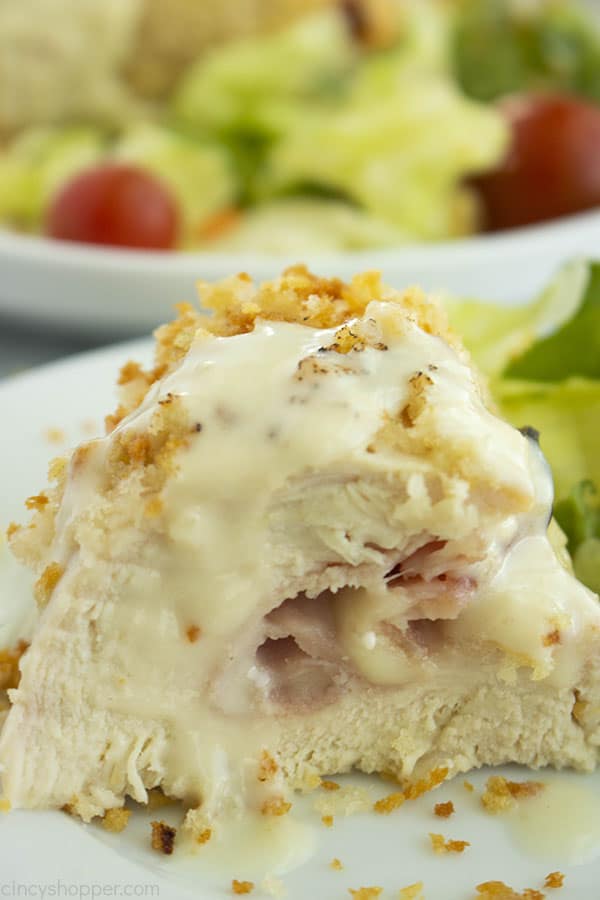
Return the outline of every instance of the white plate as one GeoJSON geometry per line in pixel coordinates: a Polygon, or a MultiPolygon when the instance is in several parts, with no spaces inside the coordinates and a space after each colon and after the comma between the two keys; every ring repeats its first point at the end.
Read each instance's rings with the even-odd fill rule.
{"type": "MultiPolygon", "coordinates": [[[[574,786],[574,809],[550,803],[542,817],[556,846],[548,858],[524,850],[504,816],[492,817],[482,812],[477,795],[466,792],[462,777],[385,818],[368,812],[345,819],[337,817],[333,828],[326,829],[311,809],[312,797],[294,803],[311,830],[317,848],[311,859],[281,877],[291,900],[350,897],[346,889],[381,884],[385,889],[382,899],[397,898],[399,888],[422,879],[427,900],[474,900],[476,883],[499,878],[515,888],[540,888],[547,873],[559,869],[566,874],[565,890],[546,893],[558,900],[590,900],[597,897],[600,874],[600,776],[565,776],[574,786]],[[588,819],[595,816],[595,861],[577,865],[571,863],[573,837],[578,831],[572,820],[588,819]],[[463,855],[434,856],[426,834],[431,831],[472,842],[463,855]],[[452,798],[457,812],[449,821],[434,817],[432,810],[434,803],[452,798]],[[343,871],[331,871],[329,861],[336,856],[345,864],[343,871]]],[[[133,815],[133,822],[120,836],[109,835],[96,825],[85,826],[61,813],[18,811],[0,815],[0,896],[44,896],[86,897],[123,896],[210,900],[231,896],[231,878],[259,880],[250,862],[226,850],[227,863],[211,870],[202,862],[202,852],[165,858],[149,849],[149,829],[142,813],[133,815]]],[[[44,486],[47,459],[62,448],[48,443],[47,428],[63,428],[67,444],[87,437],[91,419],[99,430],[102,415],[114,405],[112,384],[118,366],[132,356],[148,359],[149,343],[138,341],[74,358],[0,383],[0,419],[3,439],[0,443],[1,525],[26,517],[22,500],[44,486]]],[[[0,627],[14,617],[17,608],[27,604],[27,580],[0,546],[0,627]]],[[[391,789],[377,779],[362,779],[376,798],[391,789]]],[[[490,772],[480,772],[468,777],[480,789],[490,772]]],[[[528,772],[512,770],[511,778],[531,778],[528,772]]],[[[552,783],[556,777],[545,772],[536,777],[552,783]]],[[[0,628],[0,643],[7,638],[9,630],[0,628]]],[[[250,897],[265,897],[258,889],[250,897]]]]}
{"type": "MultiPolygon", "coordinates": [[[[257,279],[272,278],[286,265],[300,260],[256,254],[149,253],[98,248],[0,232],[0,311],[37,323],[53,323],[65,329],[117,335],[145,334],[170,315],[175,302],[195,299],[197,279],[216,279],[244,270],[257,279]]],[[[381,269],[387,281],[398,288],[417,282],[427,289],[448,291],[496,301],[518,302],[534,295],[563,261],[574,256],[597,255],[600,244],[600,212],[594,211],[545,225],[443,244],[336,254],[304,254],[305,259],[317,272],[345,277],[366,268],[381,269]]]]}

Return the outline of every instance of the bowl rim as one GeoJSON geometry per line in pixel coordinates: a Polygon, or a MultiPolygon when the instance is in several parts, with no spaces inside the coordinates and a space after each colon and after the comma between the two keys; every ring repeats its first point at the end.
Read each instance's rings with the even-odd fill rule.
{"type": "Polygon", "coordinates": [[[398,264],[424,264],[428,262],[460,268],[475,262],[474,255],[479,263],[507,253],[516,258],[526,255],[550,240],[600,224],[600,208],[591,210],[538,224],[427,244],[422,242],[388,247],[376,247],[350,251],[306,252],[279,254],[251,251],[159,251],[130,249],[71,242],[38,235],[25,235],[0,226],[0,254],[11,259],[50,264],[56,267],[83,268],[109,267],[133,273],[142,272],[146,275],[159,271],[202,272],[210,276],[211,269],[239,271],[245,267],[280,268],[309,258],[311,266],[330,265],[342,259],[347,266],[353,263],[358,267],[386,265],[393,259],[398,264]]]}

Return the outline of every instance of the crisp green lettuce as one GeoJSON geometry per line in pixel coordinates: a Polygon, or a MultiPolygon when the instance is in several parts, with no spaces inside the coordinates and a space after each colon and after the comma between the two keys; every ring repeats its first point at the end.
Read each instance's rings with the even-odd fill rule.
{"type": "Polygon", "coordinates": [[[530,304],[513,306],[487,306],[480,301],[448,298],[447,305],[452,323],[467,345],[480,368],[490,377],[501,374],[540,340],[558,330],[575,315],[581,306],[587,287],[590,275],[590,266],[581,259],[564,266],[540,296],[530,304]]]}
{"type": "Polygon", "coordinates": [[[401,228],[413,239],[438,239],[471,231],[475,224],[475,211],[470,193],[460,184],[464,175],[492,167],[502,156],[508,140],[506,125],[497,112],[469,101],[456,90],[445,74],[415,66],[400,49],[364,63],[348,95],[339,102],[335,110],[318,112],[295,121],[274,147],[269,161],[268,178],[272,189],[282,189],[296,183],[310,182],[333,187],[373,214],[401,228]]]}
{"type": "Polygon", "coordinates": [[[475,359],[488,376],[492,394],[502,413],[517,427],[532,426],[540,432],[540,445],[551,466],[555,484],[555,515],[568,540],[568,545],[578,577],[596,591],[600,590],[600,502],[597,495],[600,482],[600,264],[579,262],[566,266],[543,294],[529,306],[508,309],[471,301],[448,301],[451,322],[462,334],[475,359]]]}
{"type": "Polygon", "coordinates": [[[568,547],[573,559],[575,570],[579,577],[594,590],[600,593],[600,497],[593,482],[587,480],[579,483],[571,490],[570,494],[555,505],[554,513],[563,530],[568,536],[568,547]]]}
{"type": "Polygon", "coordinates": [[[532,426],[540,432],[540,445],[551,465],[553,472],[556,496],[559,500],[568,495],[575,484],[585,480],[591,480],[600,486],[600,382],[590,379],[572,378],[554,383],[532,382],[501,378],[491,380],[492,393],[504,415],[517,427],[532,426]]]}
{"type": "Polygon", "coordinates": [[[546,337],[536,342],[521,355],[510,362],[504,373],[506,377],[547,381],[557,381],[575,375],[600,378],[600,264],[589,265],[587,284],[575,313],[562,326],[546,337]]]}
{"type": "Polygon", "coordinates": [[[508,142],[508,127],[498,112],[467,99],[453,83],[448,60],[448,13],[437,3],[412,0],[406,3],[403,34],[397,46],[385,52],[365,54],[357,48],[340,13],[332,9],[303,21],[276,35],[244,40],[218,50],[198,62],[185,77],[172,103],[176,126],[199,136],[215,135],[227,145],[238,166],[244,203],[266,203],[291,194],[327,193],[360,208],[403,234],[404,240],[444,238],[469,233],[476,228],[477,212],[474,196],[463,185],[463,176],[495,166],[508,142]]]}
{"type": "Polygon", "coordinates": [[[345,77],[352,69],[357,59],[357,50],[342,17],[334,9],[306,18],[277,34],[240,39],[203,56],[186,74],[173,99],[172,105],[175,118],[196,133],[205,134],[274,136],[284,131],[307,103],[312,107],[337,97],[345,77]]]}
{"type": "Polygon", "coordinates": [[[26,131],[6,149],[0,152],[0,218],[23,230],[36,230],[42,227],[43,219],[48,203],[55,192],[66,180],[82,169],[98,161],[102,156],[105,146],[105,138],[101,130],[91,127],[73,127],[36,128],[26,131]]]}
{"type": "Polygon", "coordinates": [[[469,95],[479,100],[488,101],[513,92],[536,89],[559,89],[579,94],[600,103],[600,31],[590,12],[585,10],[581,3],[570,0],[557,0],[518,5],[511,0],[457,0],[458,9],[452,42],[455,71],[460,84],[469,95]]]}

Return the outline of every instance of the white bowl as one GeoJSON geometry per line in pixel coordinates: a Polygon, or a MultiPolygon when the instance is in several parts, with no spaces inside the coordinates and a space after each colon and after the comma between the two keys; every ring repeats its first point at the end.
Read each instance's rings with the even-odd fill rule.
{"type": "Polygon", "coordinates": [[[399,288],[416,283],[430,290],[438,290],[511,304],[532,297],[566,259],[579,256],[600,256],[600,211],[594,211],[543,225],[440,244],[346,253],[312,254],[301,259],[250,253],[159,253],[109,249],[0,232],[0,311],[25,321],[104,336],[145,333],[172,315],[174,303],[195,299],[197,279],[213,280],[244,270],[259,280],[277,275],[285,265],[304,261],[320,274],[334,274],[345,277],[365,268],[381,270],[387,282],[399,288]]]}

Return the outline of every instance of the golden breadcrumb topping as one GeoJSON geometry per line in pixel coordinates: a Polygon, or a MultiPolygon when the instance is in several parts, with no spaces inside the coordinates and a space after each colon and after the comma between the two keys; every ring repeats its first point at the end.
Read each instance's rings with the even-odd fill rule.
{"type": "Polygon", "coordinates": [[[533,797],[540,793],[545,787],[544,783],[533,781],[518,782],[510,781],[501,776],[492,776],[487,780],[485,790],[481,797],[481,803],[487,811],[494,814],[511,808],[517,800],[533,797]]]}
{"type": "Polygon", "coordinates": [[[151,837],[151,845],[153,849],[164,854],[169,855],[173,853],[176,834],[176,829],[163,821],[151,821],[152,832],[151,837]]]}
{"type": "Polygon", "coordinates": [[[334,870],[339,871],[343,869],[343,865],[341,861],[337,858],[333,858],[330,863],[330,868],[334,870]]]}
{"type": "Polygon", "coordinates": [[[281,816],[287,814],[291,808],[292,804],[284,799],[282,796],[270,798],[263,802],[261,809],[262,814],[268,816],[281,816]]]}
{"type": "Polygon", "coordinates": [[[202,633],[202,629],[197,625],[190,625],[186,630],[186,634],[187,640],[191,643],[196,643],[200,638],[202,633]]]}
{"type": "Polygon", "coordinates": [[[236,879],[232,879],[232,892],[239,895],[244,894],[248,894],[252,892],[255,886],[253,882],[249,881],[241,881],[236,879]]]}
{"type": "Polygon", "coordinates": [[[20,677],[19,662],[21,657],[27,649],[29,645],[25,640],[19,640],[17,644],[12,648],[0,650],[0,691],[3,691],[18,687],[20,677]]]}
{"type": "Polygon", "coordinates": [[[103,828],[109,832],[120,833],[126,828],[131,814],[131,811],[122,807],[123,808],[112,808],[107,810],[101,820],[103,828]]]}
{"type": "Polygon", "coordinates": [[[41,510],[48,504],[49,500],[48,496],[44,492],[40,492],[39,494],[30,497],[26,499],[25,504],[26,508],[30,510],[41,510]]]}
{"type": "Polygon", "coordinates": [[[434,813],[437,817],[444,818],[448,818],[455,812],[454,805],[452,801],[448,801],[435,804],[434,809],[434,813]]]}
{"type": "Polygon", "coordinates": [[[463,783],[464,788],[470,793],[474,792],[475,789],[473,784],[466,780],[463,783]]]}
{"type": "Polygon", "coordinates": [[[434,833],[429,833],[430,842],[434,852],[438,854],[457,853],[462,853],[466,848],[470,846],[470,842],[462,840],[445,839],[443,835],[434,833]]]}
{"type": "Polygon", "coordinates": [[[323,815],[322,814],[321,820],[322,824],[326,827],[332,827],[334,823],[334,819],[333,815],[327,814],[323,815]]]}
{"type": "Polygon", "coordinates": [[[139,405],[150,386],[185,356],[195,338],[204,332],[219,336],[233,336],[251,331],[257,319],[301,324],[316,328],[341,328],[331,348],[345,354],[366,341],[345,324],[350,319],[362,316],[371,301],[392,301],[426,332],[438,335],[454,346],[461,346],[457,336],[451,331],[444,309],[417,288],[410,288],[401,293],[383,285],[379,272],[367,272],[356,275],[347,283],[337,278],[324,278],[311,273],[303,264],[287,268],[280,278],[256,285],[245,272],[210,285],[201,281],[199,290],[202,306],[214,313],[209,318],[189,304],[178,304],[178,319],[157,329],[155,367],[145,372],[138,363],[128,362],[121,370],[118,383],[124,390],[124,399],[117,411],[108,419],[107,430],[112,430],[124,416],[139,405]]]}
{"type": "Polygon", "coordinates": [[[538,890],[527,888],[522,892],[517,892],[510,887],[499,881],[490,881],[475,886],[479,896],[477,900],[544,900],[545,895],[538,890]]]}
{"type": "Polygon", "coordinates": [[[37,603],[40,608],[46,606],[55,588],[63,574],[64,570],[60,564],[53,562],[46,566],[41,575],[36,582],[34,586],[34,595],[37,603]]]}
{"type": "Polygon", "coordinates": [[[439,767],[434,769],[424,778],[408,784],[400,791],[394,792],[375,802],[373,806],[374,811],[381,814],[389,814],[403,805],[406,800],[414,800],[441,784],[446,778],[449,771],[447,767],[439,767]]]}
{"type": "Polygon", "coordinates": [[[544,883],[544,887],[554,889],[558,889],[563,887],[564,883],[565,875],[558,871],[547,874],[544,883]]]}
{"type": "Polygon", "coordinates": [[[422,881],[418,882],[400,889],[399,894],[399,900],[424,900],[424,885],[422,881]]]}
{"type": "Polygon", "coordinates": [[[355,900],[375,900],[375,898],[379,897],[383,890],[383,887],[362,887],[358,889],[348,889],[348,891],[355,900]]]}
{"type": "Polygon", "coordinates": [[[340,790],[340,786],[337,782],[327,779],[323,779],[320,786],[326,791],[336,791],[340,790]]]}
{"type": "Polygon", "coordinates": [[[259,761],[258,778],[259,781],[264,782],[271,781],[275,776],[278,770],[278,765],[274,758],[265,750],[263,750],[259,761]]]}
{"type": "Polygon", "coordinates": [[[204,828],[200,833],[196,835],[196,842],[201,845],[205,844],[211,839],[212,835],[212,828],[204,828]]]}
{"type": "Polygon", "coordinates": [[[373,810],[380,814],[387,815],[399,808],[406,802],[406,795],[401,791],[397,792],[394,792],[376,801],[373,805],[373,810]]]}
{"type": "Polygon", "coordinates": [[[438,786],[447,778],[449,771],[447,767],[437,767],[430,772],[426,777],[415,782],[409,783],[404,792],[407,800],[414,800],[438,786]]]}
{"type": "MultiPolygon", "coordinates": [[[[157,329],[154,366],[147,370],[132,360],[123,366],[119,375],[120,398],[118,408],[106,420],[107,433],[112,433],[123,419],[138,407],[153,384],[181,361],[194,341],[210,335],[225,336],[240,334],[252,330],[257,319],[298,323],[317,328],[338,328],[332,347],[342,354],[367,343],[385,350],[378,337],[366,328],[354,332],[347,320],[363,316],[370,301],[387,301],[400,315],[390,315],[389,328],[400,332],[409,320],[425,331],[439,336],[460,350],[462,345],[450,329],[443,308],[414,287],[401,293],[385,286],[378,272],[367,272],[354,276],[350,281],[316,276],[301,264],[284,271],[281,277],[258,285],[244,272],[211,285],[203,283],[198,287],[202,303],[213,315],[187,304],[180,304],[176,320],[157,329]]],[[[137,488],[144,493],[144,513],[150,520],[162,514],[161,492],[166,480],[176,469],[176,456],[202,428],[202,422],[188,422],[182,402],[176,396],[163,398],[143,430],[125,429],[114,432],[105,464],[107,498],[132,473],[142,476],[137,488]]],[[[59,458],[51,463],[49,477],[52,487],[29,499],[28,505],[34,514],[29,528],[9,527],[10,546],[17,557],[40,573],[48,561],[46,555],[54,534],[54,520],[61,502],[67,477],[88,464],[94,453],[95,441],[89,441],[79,446],[70,457],[59,458]]],[[[38,600],[42,605],[47,602],[62,572],[56,562],[42,572],[37,585],[38,600]]],[[[427,382],[417,377],[406,415],[414,419],[427,382]]],[[[404,430],[400,418],[392,426],[404,430]]]]}

